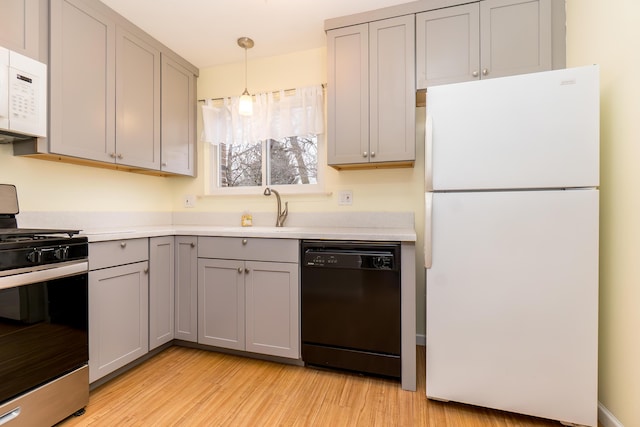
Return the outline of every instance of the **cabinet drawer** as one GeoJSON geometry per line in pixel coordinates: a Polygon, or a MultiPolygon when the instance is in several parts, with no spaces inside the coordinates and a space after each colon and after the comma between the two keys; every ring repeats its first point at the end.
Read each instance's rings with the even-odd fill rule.
{"type": "Polygon", "coordinates": [[[198,240],[198,257],[203,258],[211,258],[266,261],[279,262],[287,262],[298,263],[298,240],[292,239],[250,238],[224,237],[200,237],[198,240]]]}
{"type": "Polygon", "coordinates": [[[94,270],[114,266],[148,260],[148,239],[143,238],[139,239],[127,239],[111,241],[90,243],[89,248],[89,269],[94,270]]]}

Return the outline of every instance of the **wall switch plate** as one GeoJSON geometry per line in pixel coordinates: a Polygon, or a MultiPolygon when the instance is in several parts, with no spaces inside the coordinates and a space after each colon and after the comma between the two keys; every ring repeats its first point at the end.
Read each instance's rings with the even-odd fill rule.
{"type": "Polygon", "coordinates": [[[184,198],[184,207],[187,208],[194,208],[195,206],[195,196],[193,195],[185,195],[184,198]]]}
{"type": "Polygon", "coordinates": [[[340,205],[352,205],[353,201],[353,194],[352,190],[345,190],[339,192],[338,203],[340,205]]]}

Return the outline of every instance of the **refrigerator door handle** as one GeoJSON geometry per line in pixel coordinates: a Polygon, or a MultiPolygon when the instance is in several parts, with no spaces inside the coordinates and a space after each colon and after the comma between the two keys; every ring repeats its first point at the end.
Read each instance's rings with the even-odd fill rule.
{"type": "Polygon", "coordinates": [[[433,193],[427,192],[425,195],[425,212],[424,235],[424,256],[425,268],[427,269],[431,268],[432,264],[432,222],[433,200],[433,193]]]}
{"type": "Polygon", "coordinates": [[[432,191],[433,189],[433,124],[431,115],[427,114],[426,116],[425,133],[425,191],[432,191]]]}

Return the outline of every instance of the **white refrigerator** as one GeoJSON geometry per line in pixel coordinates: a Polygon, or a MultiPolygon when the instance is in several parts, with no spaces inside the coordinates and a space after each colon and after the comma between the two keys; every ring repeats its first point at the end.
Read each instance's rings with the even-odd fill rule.
{"type": "Polygon", "coordinates": [[[426,189],[425,245],[426,289],[426,393],[428,398],[472,404],[587,426],[597,426],[599,182],[599,69],[597,65],[428,88],[425,155],[426,189]]]}

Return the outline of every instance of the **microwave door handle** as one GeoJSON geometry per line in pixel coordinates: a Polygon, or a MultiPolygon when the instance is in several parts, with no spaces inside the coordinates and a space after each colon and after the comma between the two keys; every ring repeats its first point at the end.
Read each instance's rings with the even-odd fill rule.
{"type": "Polygon", "coordinates": [[[425,195],[425,212],[424,235],[424,261],[426,269],[430,269],[432,265],[432,252],[433,248],[432,239],[432,224],[433,202],[433,193],[427,192],[425,195]]]}
{"type": "Polygon", "coordinates": [[[425,191],[433,191],[433,121],[432,116],[427,113],[426,117],[425,128],[425,191]]]}

